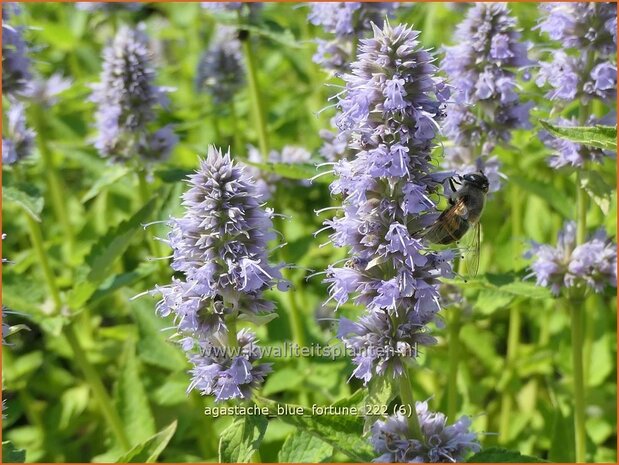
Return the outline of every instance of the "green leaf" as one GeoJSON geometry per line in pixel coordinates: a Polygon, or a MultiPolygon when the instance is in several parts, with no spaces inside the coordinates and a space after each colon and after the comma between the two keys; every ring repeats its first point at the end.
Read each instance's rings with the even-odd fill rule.
{"type": "Polygon", "coordinates": [[[308,180],[312,178],[316,178],[312,182],[316,183],[327,184],[331,183],[334,179],[334,175],[328,171],[319,171],[315,165],[310,163],[304,164],[272,163],[260,163],[243,160],[245,164],[256,167],[265,172],[278,175],[288,179],[299,180],[308,180]]]}
{"type": "Polygon", "coordinates": [[[177,425],[176,420],[173,423],[145,441],[135,446],[128,452],[119,458],[115,463],[152,463],[156,462],[161,453],[162,453],[175,433],[177,425]]]}
{"type": "Polygon", "coordinates": [[[522,281],[522,276],[515,273],[503,273],[501,274],[487,273],[471,279],[467,279],[467,288],[471,290],[475,289],[479,289],[480,291],[489,290],[497,291],[501,293],[518,297],[524,297],[532,299],[546,299],[552,297],[551,293],[547,288],[538,286],[534,282],[522,281]]]}
{"type": "Polygon", "coordinates": [[[488,448],[474,455],[467,460],[467,463],[545,463],[548,461],[535,457],[523,455],[519,452],[500,448],[488,448]]]}
{"type": "MultiPolygon", "coordinates": [[[[305,431],[331,445],[336,450],[346,455],[356,462],[370,462],[375,456],[371,446],[363,436],[364,423],[362,415],[312,415],[310,410],[304,409],[304,415],[281,415],[277,418],[296,427],[301,431],[305,431]]],[[[284,405],[273,401],[263,400],[272,411],[276,410],[278,405],[284,405]]],[[[336,403],[331,407],[345,407],[343,403],[336,403]]],[[[355,401],[353,405],[358,403],[354,394],[355,401]]]]}
{"type": "Polygon", "coordinates": [[[167,340],[163,330],[170,327],[170,323],[163,319],[156,316],[154,308],[155,306],[154,300],[143,297],[134,301],[132,306],[133,310],[132,314],[138,326],[140,337],[137,347],[139,356],[143,361],[152,365],[160,367],[170,371],[176,371],[185,367],[187,363],[187,361],[175,345],[167,340]]]}
{"type": "Polygon", "coordinates": [[[556,408],[554,413],[551,436],[551,445],[548,454],[548,459],[553,462],[557,462],[570,463],[575,462],[576,457],[575,453],[574,434],[574,419],[573,414],[564,416],[559,408],[556,408]]]}
{"type": "Polygon", "coordinates": [[[21,185],[17,186],[3,186],[2,193],[3,203],[14,203],[21,207],[24,211],[36,221],[40,223],[41,219],[40,216],[42,212],[44,204],[43,198],[37,190],[31,187],[31,188],[21,185]]]}
{"type": "Polygon", "coordinates": [[[128,167],[121,165],[112,165],[105,170],[96,180],[87,193],[82,196],[81,203],[85,203],[98,195],[107,187],[113,184],[130,172],[128,167]]]}
{"type": "Polygon", "coordinates": [[[367,395],[363,403],[364,406],[368,406],[370,411],[366,413],[364,428],[364,432],[368,432],[371,426],[380,416],[378,413],[383,411],[381,407],[386,406],[397,396],[397,391],[392,378],[384,377],[373,377],[369,385],[367,395]]]}
{"type": "Polygon", "coordinates": [[[11,441],[2,441],[2,463],[25,463],[26,451],[22,449],[17,449],[11,441]]]}
{"type": "Polygon", "coordinates": [[[100,285],[111,273],[113,264],[125,251],[138,231],[142,231],[142,225],[148,219],[154,208],[157,199],[152,199],[141,209],[130,218],[106,232],[92,248],[85,259],[85,263],[80,271],[82,276],[78,283],[71,292],[69,298],[69,303],[72,308],[80,308],[93,295],[100,285]]]}
{"type": "Polygon", "coordinates": [[[315,436],[303,431],[299,431],[287,437],[285,442],[279,452],[278,458],[280,463],[317,463],[324,462],[332,456],[333,452],[333,447],[315,436]]]}
{"type": "Polygon", "coordinates": [[[540,198],[546,202],[555,210],[563,216],[569,218],[572,214],[573,207],[568,197],[558,190],[551,183],[536,180],[513,174],[509,178],[510,181],[515,183],[524,190],[540,198]]]}
{"type": "Polygon", "coordinates": [[[600,174],[594,171],[588,170],[587,171],[583,170],[581,173],[581,186],[599,207],[605,215],[608,215],[610,208],[610,203],[613,187],[609,186],[600,175],[600,174]]]}
{"type": "Polygon", "coordinates": [[[132,445],[138,445],[152,436],[156,433],[155,422],[142,381],[139,364],[135,352],[135,345],[133,341],[129,341],[126,345],[119,378],[117,382],[116,391],[116,395],[117,407],[123,422],[126,431],[132,445]]]}
{"type": "Polygon", "coordinates": [[[219,461],[222,463],[249,463],[255,451],[259,449],[261,443],[268,425],[268,421],[266,417],[257,415],[247,415],[240,418],[236,418],[228,428],[224,430],[220,437],[219,450],[219,461]]]}
{"type": "Polygon", "coordinates": [[[156,170],[153,174],[166,183],[174,183],[187,180],[188,176],[189,176],[195,171],[191,170],[182,168],[171,168],[163,170],[156,170]]]}
{"type": "Polygon", "coordinates": [[[570,141],[607,150],[617,150],[617,130],[616,126],[606,126],[600,125],[576,127],[562,127],[554,125],[544,120],[540,120],[541,126],[553,135],[570,141]]]}
{"type": "Polygon", "coordinates": [[[303,378],[297,369],[291,368],[283,368],[271,373],[267,378],[262,390],[262,395],[267,396],[284,391],[292,391],[297,390],[298,386],[302,385],[303,378]]]}

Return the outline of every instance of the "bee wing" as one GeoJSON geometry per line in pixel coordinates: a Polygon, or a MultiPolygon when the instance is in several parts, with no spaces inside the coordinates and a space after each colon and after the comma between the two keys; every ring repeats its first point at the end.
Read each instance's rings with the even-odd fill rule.
{"type": "Polygon", "coordinates": [[[427,238],[430,242],[442,244],[446,244],[457,241],[461,238],[456,233],[461,228],[462,220],[468,218],[468,209],[466,206],[464,198],[459,198],[453,205],[441,213],[439,217],[422,235],[427,238]]]}
{"type": "Polygon", "coordinates": [[[469,245],[465,253],[465,264],[467,275],[472,277],[476,277],[479,267],[480,246],[481,232],[481,226],[479,222],[477,222],[474,227],[471,235],[471,240],[469,245]]]}

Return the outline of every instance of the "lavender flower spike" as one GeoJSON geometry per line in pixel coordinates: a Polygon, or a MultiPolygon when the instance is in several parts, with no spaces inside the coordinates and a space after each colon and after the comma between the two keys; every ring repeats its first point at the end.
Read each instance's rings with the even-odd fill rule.
{"type": "Polygon", "coordinates": [[[269,366],[259,363],[260,351],[255,344],[255,334],[245,330],[230,334],[238,321],[248,321],[260,324],[272,319],[274,304],[263,297],[263,292],[275,286],[283,290],[287,289],[287,284],[281,277],[281,265],[274,266],[268,262],[267,243],[273,238],[271,213],[262,209],[254,182],[240,167],[232,162],[229,155],[209,146],[207,158],[201,162],[199,170],[189,178],[190,189],[182,196],[186,212],[183,217],[170,219],[169,245],[173,248],[172,268],[184,275],[184,279],[175,279],[170,285],[159,287],[153,292],[163,296],[157,306],[157,313],[161,316],[173,315],[177,333],[176,337],[193,365],[190,389],[197,389],[205,395],[215,394],[217,400],[248,397],[252,388],[260,385],[269,370],[269,366]]]}
{"type": "Polygon", "coordinates": [[[2,24],[2,85],[3,93],[14,97],[20,95],[25,89],[32,77],[30,66],[30,60],[27,55],[28,47],[22,36],[23,28],[9,25],[8,22],[13,15],[19,14],[20,10],[17,3],[2,3],[2,10],[3,19],[2,24]]]}
{"type": "Polygon", "coordinates": [[[32,152],[34,144],[35,132],[26,126],[25,111],[24,105],[20,102],[14,101],[8,111],[8,126],[6,129],[6,136],[2,138],[2,163],[6,165],[11,165],[20,161],[29,156],[32,152]]]}
{"type": "Polygon", "coordinates": [[[339,335],[345,345],[356,352],[354,376],[368,382],[374,375],[399,376],[405,363],[416,356],[415,344],[431,344],[434,339],[422,333],[439,310],[438,277],[451,275],[450,252],[432,252],[415,233],[431,222],[436,211],[431,195],[436,191],[443,177],[432,172],[431,152],[439,121],[443,118],[443,103],[448,96],[443,81],[435,77],[434,57],[421,47],[416,31],[401,25],[393,27],[387,23],[382,30],[374,26],[374,38],[361,41],[359,59],[352,64],[352,73],[344,75],[346,90],[340,97],[336,125],[346,134],[348,157],[335,164],[336,181],[331,184],[331,193],[343,195],[343,215],[324,223],[332,228],[331,240],[337,247],[350,247],[350,259],[345,267],[330,266],[326,272],[331,298],[339,305],[351,299],[366,309],[366,314],[356,323],[341,319],[339,335]]]}
{"type": "Polygon", "coordinates": [[[531,266],[532,271],[539,286],[549,287],[555,296],[559,295],[563,288],[580,287],[584,286],[592,289],[596,292],[602,292],[607,286],[616,287],[617,281],[616,271],[617,265],[616,247],[607,237],[603,230],[598,231],[591,239],[583,244],[576,246],[576,226],[574,222],[568,222],[560,233],[556,247],[544,244],[534,244],[526,256],[535,259],[531,266]]]}
{"type": "Polygon", "coordinates": [[[213,98],[215,103],[222,104],[229,102],[244,83],[244,67],[240,43],[235,36],[236,32],[231,28],[219,27],[208,49],[202,56],[198,65],[195,84],[198,92],[207,91],[213,98]]]}
{"type": "Polygon", "coordinates": [[[112,44],[108,45],[103,52],[104,61],[101,82],[93,86],[92,100],[97,104],[96,123],[98,134],[95,144],[101,155],[116,161],[129,159],[137,155],[146,161],[159,160],[167,156],[178,140],[168,131],[164,134],[155,135],[151,133],[149,126],[156,118],[154,106],[165,103],[163,91],[154,84],[155,73],[152,64],[153,58],[148,48],[146,36],[140,30],[123,27],[117,34],[112,44]]]}
{"type": "Polygon", "coordinates": [[[455,90],[453,103],[448,106],[445,127],[446,135],[459,146],[473,147],[478,144],[484,144],[482,154],[489,154],[497,143],[509,141],[513,129],[530,127],[528,113],[532,103],[523,103],[518,93],[518,87],[514,70],[531,64],[527,56],[527,46],[520,41],[520,34],[516,28],[516,20],[510,14],[505,3],[476,3],[468,12],[466,18],[457,28],[455,38],[457,45],[446,48],[446,54],[442,66],[455,90]],[[472,109],[475,104],[479,112],[472,109]]]}
{"type": "Polygon", "coordinates": [[[465,415],[453,424],[448,426],[446,416],[439,412],[430,412],[426,402],[416,402],[416,410],[423,437],[422,441],[411,438],[406,417],[400,414],[376,422],[371,429],[372,436],[371,441],[377,453],[381,455],[373,462],[402,463],[418,462],[423,463],[438,463],[463,462],[467,453],[480,451],[480,446],[474,433],[469,432],[471,421],[465,415]]]}

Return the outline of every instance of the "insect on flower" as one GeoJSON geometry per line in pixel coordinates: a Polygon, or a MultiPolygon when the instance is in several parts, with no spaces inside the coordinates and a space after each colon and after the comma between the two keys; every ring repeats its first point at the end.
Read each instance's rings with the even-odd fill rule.
{"type": "Polygon", "coordinates": [[[433,244],[450,244],[461,240],[469,230],[473,227],[472,244],[468,249],[466,266],[469,274],[476,275],[479,264],[480,230],[480,220],[484,207],[489,186],[488,177],[480,170],[478,173],[471,173],[449,179],[450,187],[455,194],[449,198],[449,207],[442,212],[438,219],[420,234],[433,244]],[[462,186],[457,190],[455,184],[462,186]]]}

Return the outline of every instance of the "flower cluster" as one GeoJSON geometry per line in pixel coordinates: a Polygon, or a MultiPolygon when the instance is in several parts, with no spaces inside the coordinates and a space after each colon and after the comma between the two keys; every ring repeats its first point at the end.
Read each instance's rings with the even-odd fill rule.
{"type": "Polygon", "coordinates": [[[400,376],[404,362],[416,355],[407,347],[434,342],[425,332],[425,325],[434,319],[439,309],[438,277],[452,275],[450,264],[451,252],[431,252],[416,234],[435,219],[435,205],[431,199],[444,176],[433,172],[430,154],[448,93],[443,81],[434,76],[433,56],[421,47],[417,32],[405,26],[392,26],[387,23],[382,30],[375,26],[373,38],[361,41],[359,59],[352,64],[352,73],[344,75],[346,90],[339,98],[336,122],[341,131],[348,131],[348,148],[353,156],[335,163],[336,180],[331,184],[331,193],[343,195],[343,214],[324,223],[334,231],[329,237],[336,247],[350,247],[350,258],[344,267],[330,266],[327,271],[330,295],[338,306],[352,299],[366,309],[366,314],[356,324],[344,319],[340,323],[339,335],[347,347],[354,350],[355,376],[367,382],[375,375],[400,376]]]}
{"type": "Polygon", "coordinates": [[[2,163],[5,165],[12,165],[22,160],[31,154],[34,146],[35,132],[26,126],[25,111],[24,105],[20,102],[14,101],[8,111],[8,127],[5,129],[2,140],[2,163]]]}
{"type": "Polygon", "coordinates": [[[554,295],[558,295],[563,287],[573,287],[588,286],[596,292],[601,292],[608,286],[616,287],[617,277],[616,273],[617,265],[616,247],[603,230],[597,231],[590,240],[576,247],[576,226],[574,222],[568,222],[559,234],[556,248],[543,244],[534,244],[531,250],[527,253],[527,257],[536,259],[531,266],[539,286],[549,287],[554,295]]]}
{"type": "Polygon", "coordinates": [[[198,92],[206,92],[211,95],[216,104],[223,104],[229,102],[244,83],[244,67],[240,43],[236,36],[235,30],[231,28],[219,27],[216,32],[207,51],[202,55],[197,68],[195,84],[198,92]]]}
{"type": "Polygon", "coordinates": [[[333,40],[317,40],[318,48],[313,60],[328,70],[341,72],[348,71],[352,56],[355,52],[353,49],[355,41],[363,37],[372,30],[372,23],[382,27],[385,18],[391,14],[397,5],[393,3],[329,2],[315,2],[310,4],[311,8],[308,18],[311,23],[317,26],[321,26],[325,32],[336,35],[333,40]]]}
{"type": "Polygon", "coordinates": [[[13,26],[8,23],[12,16],[20,13],[18,5],[13,3],[2,3],[2,92],[12,97],[18,96],[23,93],[25,89],[32,77],[30,66],[30,60],[27,55],[28,47],[22,36],[23,31],[23,27],[13,26]]]}
{"type": "Polygon", "coordinates": [[[162,296],[156,310],[160,316],[173,315],[177,328],[177,337],[193,366],[190,389],[197,389],[204,394],[212,394],[219,400],[247,397],[251,389],[261,383],[270,366],[258,363],[261,351],[255,344],[255,335],[247,330],[235,331],[236,320],[260,323],[273,319],[274,304],[263,297],[263,292],[275,286],[283,290],[287,289],[287,283],[281,279],[280,266],[269,265],[267,255],[267,243],[273,238],[271,213],[262,210],[253,181],[244,172],[242,168],[232,162],[229,153],[224,155],[213,147],[209,147],[207,159],[201,162],[199,170],[189,178],[190,188],[182,197],[186,212],[183,217],[170,219],[169,243],[173,251],[172,269],[183,274],[183,279],[174,279],[170,285],[159,287],[154,291],[162,296]]]}
{"type": "MultiPolygon", "coordinates": [[[[537,27],[552,39],[561,43],[563,49],[554,51],[547,62],[541,63],[536,79],[537,85],[549,89],[546,96],[558,106],[563,106],[576,101],[586,104],[595,98],[605,103],[614,102],[616,98],[617,78],[616,56],[617,46],[616,37],[617,17],[617,3],[606,3],[576,2],[574,3],[552,3],[539,6],[544,13],[537,27]]],[[[570,166],[583,167],[585,161],[601,161],[608,153],[556,138],[543,131],[539,135],[554,153],[548,163],[554,167],[570,166]]],[[[555,124],[567,126],[593,124],[594,120],[585,121],[561,120],[555,124]]],[[[616,124],[616,115],[612,113],[606,117],[609,124],[616,124]]]]}
{"type": "Polygon", "coordinates": [[[516,22],[504,3],[476,3],[468,12],[466,18],[457,28],[455,35],[456,46],[447,47],[442,66],[454,88],[454,99],[448,106],[444,128],[446,134],[453,142],[453,146],[446,148],[446,167],[456,170],[461,174],[482,169],[491,180],[490,191],[499,189],[498,159],[485,159],[498,143],[510,141],[512,129],[530,127],[528,113],[533,103],[522,101],[518,91],[517,77],[514,70],[531,64],[527,56],[527,46],[520,41],[520,34],[516,28],[516,22]]]}
{"type": "Polygon", "coordinates": [[[406,416],[399,414],[389,417],[385,421],[379,420],[371,428],[371,442],[379,456],[373,462],[390,463],[410,463],[417,462],[421,463],[462,462],[468,452],[477,452],[481,449],[474,433],[468,432],[472,421],[466,416],[462,417],[452,425],[447,425],[447,417],[443,414],[429,411],[426,402],[416,402],[416,410],[423,438],[420,440],[411,438],[406,416]]]}
{"type": "MultiPolygon", "coordinates": [[[[255,179],[256,189],[259,193],[261,202],[269,200],[276,190],[276,185],[284,180],[281,177],[275,174],[265,172],[254,166],[248,165],[247,172],[255,179]]],[[[287,145],[280,151],[272,150],[268,155],[267,162],[274,163],[296,164],[307,163],[311,162],[311,153],[304,148],[295,146],[287,145]]],[[[256,163],[260,163],[264,162],[263,158],[259,150],[253,146],[249,146],[248,151],[248,161],[256,163]]],[[[310,181],[301,181],[302,184],[308,185],[310,181]]]]}
{"type": "Polygon", "coordinates": [[[561,43],[564,50],[553,52],[551,62],[542,63],[536,82],[541,86],[548,84],[551,88],[547,95],[551,100],[564,100],[570,102],[580,98],[586,100],[596,97],[606,101],[615,99],[616,91],[616,63],[610,61],[616,54],[617,3],[574,2],[575,3],[550,3],[539,6],[545,14],[540,21],[537,27],[552,39],[561,43]],[[566,53],[564,49],[574,49],[575,54],[566,53]]]}
{"type": "Polygon", "coordinates": [[[156,118],[154,107],[158,104],[165,104],[164,93],[162,89],[154,85],[155,72],[152,66],[152,55],[148,48],[146,37],[141,31],[124,26],[119,31],[111,44],[106,47],[103,53],[104,61],[101,77],[101,82],[94,85],[92,99],[98,106],[96,114],[96,122],[98,133],[95,145],[101,155],[116,160],[129,160],[137,155],[145,161],[158,161],[167,158],[178,141],[170,125],[153,131],[148,127],[156,118]]]}

